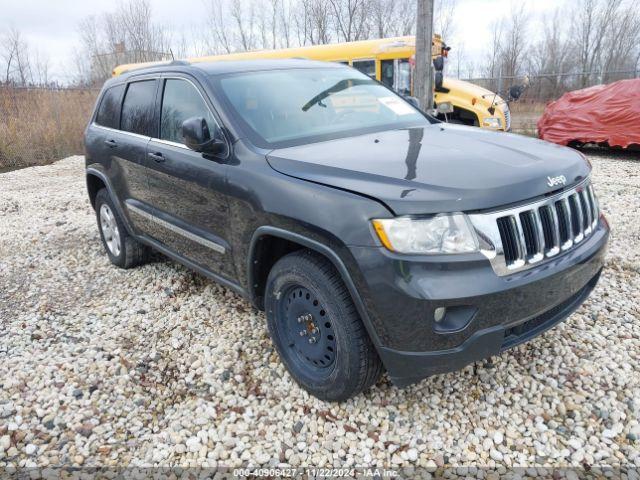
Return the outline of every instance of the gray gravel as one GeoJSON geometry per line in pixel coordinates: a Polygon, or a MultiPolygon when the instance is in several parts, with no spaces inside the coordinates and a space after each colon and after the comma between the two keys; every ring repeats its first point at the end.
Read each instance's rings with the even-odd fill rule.
{"type": "Polygon", "coordinates": [[[63,465],[213,465],[418,466],[466,465],[547,466],[640,464],[640,227],[639,220],[640,162],[636,157],[592,156],[596,191],[614,231],[606,271],[590,299],[568,321],[537,339],[473,368],[431,378],[403,391],[392,387],[386,378],[366,394],[340,405],[324,403],[309,396],[294,384],[279,361],[266,332],[265,318],[237,295],[165,259],[126,272],[111,266],[102,250],[94,217],[85,192],[82,157],[72,157],[47,166],[0,174],[0,467],[63,465]]]}

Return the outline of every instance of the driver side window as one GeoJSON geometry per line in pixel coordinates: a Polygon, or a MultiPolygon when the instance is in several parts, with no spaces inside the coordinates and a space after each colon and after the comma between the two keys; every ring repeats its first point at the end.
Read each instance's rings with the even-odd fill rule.
{"type": "Polygon", "coordinates": [[[184,144],[184,140],[182,134],[182,123],[189,118],[194,117],[201,117],[205,119],[211,132],[212,136],[217,124],[210,110],[199,92],[190,82],[180,79],[165,79],[161,112],[161,118],[160,139],[174,142],[184,144]]]}

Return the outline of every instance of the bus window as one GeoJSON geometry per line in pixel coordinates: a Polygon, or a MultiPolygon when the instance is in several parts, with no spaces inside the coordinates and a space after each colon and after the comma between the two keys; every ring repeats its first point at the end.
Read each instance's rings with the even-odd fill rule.
{"type": "Polygon", "coordinates": [[[390,88],[394,88],[394,64],[395,60],[391,59],[392,60],[381,60],[381,82],[385,85],[390,88]]]}
{"type": "Polygon", "coordinates": [[[395,81],[394,88],[399,94],[404,95],[411,95],[411,77],[412,69],[410,63],[408,59],[399,59],[398,62],[395,81]]]}
{"type": "Polygon", "coordinates": [[[387,86],[393,89],[398,93],[402,95],[411,95],[411,66],[408,59],[397,59],[393,60],[381,60],[381,82],[387,86]]]}
{"type": "Polygon", "coordinates": [[[374,79],[376,78],[375,60],[354,60],[352,63],[353,68],[354,68],[374,79]]]}

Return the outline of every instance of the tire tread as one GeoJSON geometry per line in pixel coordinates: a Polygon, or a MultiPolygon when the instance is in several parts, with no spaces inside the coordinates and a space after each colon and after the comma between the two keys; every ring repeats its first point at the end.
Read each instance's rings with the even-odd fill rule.
{"type": "Polygon", "coordinates": [[[271,271],[278,271],[279,265],[292,264],[307,272],[317,272],[319,277],[331,292],[331,296],[339,300],[346,313],[343,319],[347,324],[347,330],[351,332],[351,339],[358,352],[358,357],[360,361],[356,374],[348,380],[350,384],[343,396],[332,398],[329,393],[321,396],[331,400],[343,400],[366,390],[373,386],[383,373],[383,365],[370,338],[353,302],[351,295],[343,281],[340,274],[330,261],[321,255],[311,250],[300,250],[289,254],[278,261],[271,271]]]}

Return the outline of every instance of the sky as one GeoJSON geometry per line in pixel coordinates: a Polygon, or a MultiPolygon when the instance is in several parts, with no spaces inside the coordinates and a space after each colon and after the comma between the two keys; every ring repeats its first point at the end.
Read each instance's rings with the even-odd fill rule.
{"type": "MultiPolygon", "coordinates": [[[[116,2],[112,0],[0,0],[0,35],[9,28],[13,27],[21,31],[31,48],[47,55],[50,60],[50,74],[52,79],[64,82],[73,78],[74,61],[74,49],[78,44],[78,24],[85,17],[111,11],[115,8],[116,2]]],[[[493,20],[510,10],[511,0],[458,0],[456,11],[456,22],[454,39],[444,39],[455,49],[456,42],[462,42],[465,47],[465,55],[472,55],[480,52],[490,43],[490,26],[493,20]]],[[[206,0],[151,0],[154,21],[165,25],[177,38],[183,30],[188,36],[192,35],[194,27],[201,23],[207,12],[206,0]]],[[[552,10],[559,2],[555,0],[531,0],[528,7],[535,13],[552,10]]]]}

